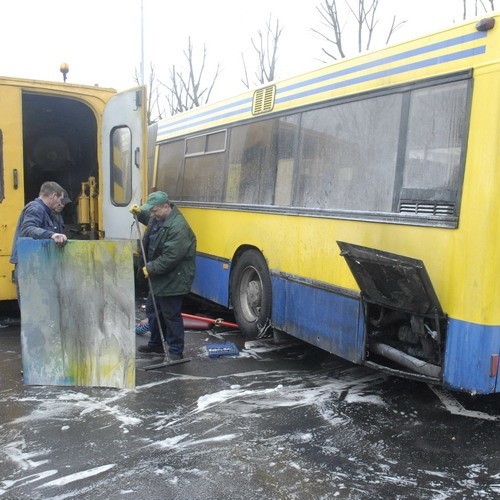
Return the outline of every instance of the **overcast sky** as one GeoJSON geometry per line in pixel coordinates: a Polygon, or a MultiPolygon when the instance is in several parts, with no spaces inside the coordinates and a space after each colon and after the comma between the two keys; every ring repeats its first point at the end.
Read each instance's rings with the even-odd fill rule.
{"type": "MultiPolygon", "coordinates": [[[[105,86],[123,90],[135,85],[134,72],[140,68],[141,54],[141,0],[0,0],[2,4],[0,39],[2,50],[0,61],[0,75],[61,81],[60,65],[63,61],[69,64],[68,82],[105,86]]],[[[220,62],[222,70],[216,94],[217,99],[244,91],[240,81],[243,75],[241,53],[246,53],[249,67],[255,64],[250,41],[256,34],[258,29],[263,29],[270,14],[279,19],[284,29],[279,46],[278,77],[283,78],[320,65],[322,43],[310,28],[320,28],[321,20],[316,8],[325,0],[142,0],[144,16],[144,58],[147,71],[151,60],[155,66],[158,78],[167,82],[168,70],[172,64],[183,64],[182,52],[187,46],[187,39],[191,36],[196,53],[201,53],[204,43],[207,48],[209,72],[220,62]]],[[[394,12],[406,22],[393,38],[394,42],[418,36],[462,20],[462,0],[380,0],[381,6],[380,34],[386,34],[383,24],[389,25],[394,12]]]]}

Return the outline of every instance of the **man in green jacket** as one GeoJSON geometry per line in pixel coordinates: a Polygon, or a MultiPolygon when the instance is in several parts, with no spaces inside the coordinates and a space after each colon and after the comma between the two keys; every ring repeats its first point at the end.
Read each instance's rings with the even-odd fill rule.
{"type": "MultiPolygon", "coordinates": [[[[139,221],[147,226],[143,239],[144,249],[147,260],[143,268],[144,274],[150,281],[166,342],[168,346],[170,359],[174,360],[183,359],[184,341],[184,328],[181,314],[183,297],[190,292],[195,273],[196,238],[185,218],[175,206],[169,202],[168,194],[159,190],[149,195],[145,204],[140,207],[135,205],[129,210],[136,215],[139,221]]],[[[140,346],[138,351],[148,353],[164,353],[163,345],[153,303],[153,298],[150,290],[146,303],[146,314],[148,318],[151,335],[148,345],[140,346]]]]}

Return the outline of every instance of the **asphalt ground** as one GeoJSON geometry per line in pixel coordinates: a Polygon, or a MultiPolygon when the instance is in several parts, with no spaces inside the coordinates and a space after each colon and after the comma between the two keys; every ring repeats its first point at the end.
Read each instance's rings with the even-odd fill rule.
{"type": "MultiPolygon", "coordinates": [[[[0,319],[0,498],[13,499],[279,499],[500,498],[500,395],[480,396],[449,392],[423,383],[395,378],[352,364],[291,338],[280,342],[246,340],[237,332],[220,330],[186,331],[186,353],[192,361],[174,366],[150,370],[144,369],[163,360],[163,356],[138,354],[136,362],[136,386],[135,390],[23,385],[21,374],[20,326],[15,317],[0,319]],[[236,356],[208,357],[207,344],[233,342],[240,353],[236,356]]],[[[138,346],[147,343],[147,336],[135,338],[138,346]]]]}

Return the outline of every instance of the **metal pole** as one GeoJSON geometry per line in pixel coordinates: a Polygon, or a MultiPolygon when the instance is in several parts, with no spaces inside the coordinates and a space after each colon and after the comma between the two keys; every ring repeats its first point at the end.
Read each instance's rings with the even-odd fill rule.
{"type": "Polygon", "coordinates": [[[145,80],[144,67],[144,17],[143,0],[141,0],[141,60],[140,65],[141,81],[141,85],[144,85],[145,80]]]}

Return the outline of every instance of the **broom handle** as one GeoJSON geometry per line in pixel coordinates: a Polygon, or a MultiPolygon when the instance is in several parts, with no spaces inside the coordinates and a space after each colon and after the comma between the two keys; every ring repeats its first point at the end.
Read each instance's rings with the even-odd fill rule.
{"type": "MultiPolygon", "coordinates": [[[[165,354],[167,354],[167,348],[163,333],[163,329],[162,327],[158,310],[152,285],[150,278],[148,274],[147,279],[156,317],[160,333],[162,343],[165,354]]],[[[146,265],[147,260],[144,247],[140,225],[136,213],[133,214],[137,229],[144,265],[146,265]]]]}

